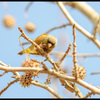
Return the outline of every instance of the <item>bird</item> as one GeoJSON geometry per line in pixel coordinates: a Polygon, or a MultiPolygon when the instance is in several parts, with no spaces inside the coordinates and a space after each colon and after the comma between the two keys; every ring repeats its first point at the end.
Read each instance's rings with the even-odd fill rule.
{"type": "MultiPolygon", "coordinates": [[[[42,34],[33,40],[34,42],[40,46],[40,48],[41,48],[45,51],[43,52],[49,53],[56,47],[57,43],[57,38],[53,35],[42,33],[44,34],[42,34]]],[[[40,53],[34,45],[32,45],[26,49],[19,52],[18,55],[22,55],[27,53],[27,54],[31,55],[29,54],[40,55],[40,53]]]]}

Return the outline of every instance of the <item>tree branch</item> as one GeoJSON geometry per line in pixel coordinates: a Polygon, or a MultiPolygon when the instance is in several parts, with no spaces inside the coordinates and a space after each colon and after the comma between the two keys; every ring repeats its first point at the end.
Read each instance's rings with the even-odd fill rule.
{"type": "Polygon", "coordinates": [[[46,89],[48,91],[56,97],[59,98],[64,98],[62,97],[58,94],[51,88],[47,85],[45,85],[37,81],[32,81],[32,84],[39,87],[46,89]]]}
{"type": "Polygon", "coordinates": [[[100,43],[98,39],[96,37],[94,40],[93,36],[94,35],[92,35],[78,24],[79,23],[76,23],[67,10],[62,2],[57,2],[58,5],[61,10],[66,17],[73,26],[75,23],[76,29],[77,29],[84,35],[90,39],[94,44],[95,42],[95,44],[100,50],[100,43]]]}
{"type": "MultiPolygon", "coordinates": [[[[96,26],[99,19],[99,13],[98,13],[90,6],[85,2],[76,2],[70,1],[72,2],[62,2],[66,5],[68,5],[74,8],[75,8],[81,12],[86,16],[88,17],[90,21],[95,25],[93,26],[96,26]]],[[[99,24],[99,27],[98,30],[100,36],[100,22],[99,24]]]]}
{"type": "Polygon", "coordinates": [[[13,84],[19,80],[14,80],[10,82],[9,82],[7,86],[3,89],[0,91],[0,95],[5,91],[13,84]]]}
{"type": "MultiPolygon", "coordinates": [[[[76,56],[79,57],[85,57],[83,58],[90,57],[100,57],[100,53],[94,54],[81,54],[77,53],[76,56]]],[[[57,51],[54,51],[50,52],[50,55],[55,55],[53,56],[60,57],[64,55],[66,53],[57,51]]],[[[68,55],[67,53],[67,57],[71,57],[73,55],[69,53],[68,55]]]]}
{"type": "Polygon", "coordinates": [[[64,59],[68,54],[68,53],[71,48],[72,43],[70,43],[68,49],[67,50],[62,57],[57,64],[59,64],[60,65],[64,59]]]}
{"type": "Polygon", "coordinates": [[[47,34],[52,31],[56,29],[59,29],[65,27],[69,25],[71,25],[71,23],[67,23],[69,24],[64,24],[60,26],[54,27],[50,29],[46,32],[45,33],[47,34]]]}
{"type": "Polygon", "coordinates": [[[10,72],[16,72],[16,71],[21,72],[25,72],[29,71],[27,72],[31,71],[30,72],[34,71],[38,71],[40,73],[45,73],[56,76],[58,78],[59,78],[73,82],[75,82],[80,85],[92,91],[94,92],[92,93],[99,94],[100,96],[100,89],[99,89],[96,87],[91,85],[80,79],[76,80],[74,77],[68,76],[63,75],[58,72],[55,71],[50,69],[46,70],[38,68],[34,68],[28,67],[29,68],[25,67],[24,68],[22,67],[23,68],[19,67],[5,67],[0,65],[0,70],[4,70],[10,72]]]}

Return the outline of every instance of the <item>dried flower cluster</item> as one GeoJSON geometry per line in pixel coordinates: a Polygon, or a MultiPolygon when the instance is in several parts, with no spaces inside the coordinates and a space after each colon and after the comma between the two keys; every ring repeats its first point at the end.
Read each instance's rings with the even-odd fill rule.
{"type": "Polygon", "coordinates": [[[11,28],[14,27],[15,23],[15,18],[14,17],[10,15],[6,15],[3,19],[3,23],[7,28],[11,28]]]}
{"type": "MultiPolygon", "coordinates": [[[[22,62],[22,67],[29,67],[40,68],[40,64],[29,59],[26,60],[22,62]]],[[[38,78],[39,73],[37,72],[26,72],[26,74],[28,74],[34,77],[37,76],[38,78]]]]}
{"type": "Polygon", "coordinates": [[[81,66],[77,65],[77,69],[75,72],[75,68],[76,67],[72,68],[72,72],[71,72],[73,77],[76,77],[76,71],[77,71],[77,75],[78,77],[76,78],[79,78],[83,80],[86,76],[86,70],[84,70],[84,67],[83,67],[80,65],[81,66]]]}
{"type": "MultiPolygon", "coordinates": [[[[31,82],[34,80],[31,78],[37,76],[37,78],[40,73],[36,72],[29,72],[27,71],[26,73],[21,76],[20,80],[20,84],[25,87],[28,86],[26,87],[31,86],[31,82]]],[[[22,67],[29,67],[40,68],[40,64],[31,60],[32,59],[26,59],[26,60],[22,62],[22,67]]]]}
{"type": "Polygon", "coordinates": [[[31,73],[27,74],[23,74],[20,79],[20,84],[25,87],[27,86],[27,87],[31,86],[32,78],[32,77],[31,73]]]}
{"type": "Polygon", "coordinates": [[[36,28],[36,27],[32,22],[28,22],[25,26],[25,29],[29,32],[34,32],[36,28]]]}

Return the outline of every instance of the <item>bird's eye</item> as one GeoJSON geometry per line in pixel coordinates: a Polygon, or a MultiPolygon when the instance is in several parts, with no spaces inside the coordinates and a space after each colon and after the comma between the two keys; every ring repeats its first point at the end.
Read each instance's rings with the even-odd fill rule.
{"type": "Polygon", "coordinates": [[[53,43],[52,42],[48,40],[48,43],[52,44],[53,45],[55,44],[53,43]]]}

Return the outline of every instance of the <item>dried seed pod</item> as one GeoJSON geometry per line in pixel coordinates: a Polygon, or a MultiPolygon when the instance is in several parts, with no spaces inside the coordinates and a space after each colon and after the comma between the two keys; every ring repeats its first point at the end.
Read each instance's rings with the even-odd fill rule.
{"type": "Polygon", "coordinates": [[[15,23],[15,18],[14,17],[10,15],[6,15],[3,19],[3,23],[7,28],[11,28],[14,27],[15,23]]]}
{"type": "MultiPolygon", "coordinates": [[[[84,67],[77,65],[77,72],[78,76],[77,74],[78,78],[79,78],[83,80],[86,76],[86,70],[84,70],[84,67]]],[[[75,77],[76,77],[76,73],[75,68],[73,68],[71,74],[72,72],[72,76],[75,77]]]]}
{"type": "Polygon", "coordinates": [[[27,86],[28,88],[31,84],[32,80],[32,75],[30,74],[23,74],[20,79],[20,84],[25,87],[27,86]]]}
{"type": "MultiPolygon", "coordinates": [[[[29,67],[40,68],[40,64],[29,59],[22,62],[22,67],[29,67]]],[[[36,75],[38,78],[39,73],[35,71],[36,72],[26,72],[27,74],[31,73],[31,75],[35,77],[36,75]]]]}
{"type": "Polygon", "coordinates": [[[25,28],[28,32],[32,32],[35,31],[36,27],[32,22],[28,22],[25,26],[25,28]]]}

